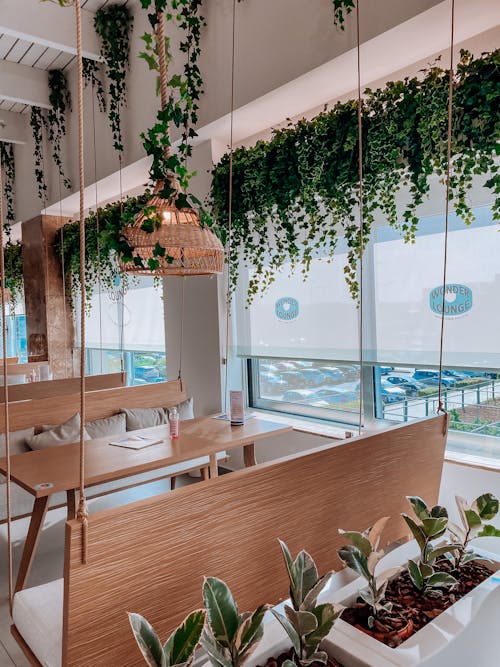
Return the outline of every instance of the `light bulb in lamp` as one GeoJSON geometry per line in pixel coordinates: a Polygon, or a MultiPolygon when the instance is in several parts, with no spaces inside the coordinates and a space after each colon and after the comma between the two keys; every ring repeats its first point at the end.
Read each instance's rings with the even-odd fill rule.
{"type": "Polygon", "coordinates": [[[170,211],[163,211],[161,215],[162,218],[162,222],[169,224],[171,223],[171,217],[172,215],[170,211]]]}

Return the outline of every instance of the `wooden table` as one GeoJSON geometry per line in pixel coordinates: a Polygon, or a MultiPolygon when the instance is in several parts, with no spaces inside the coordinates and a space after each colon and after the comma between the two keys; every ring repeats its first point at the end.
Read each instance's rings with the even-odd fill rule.
{"type": "MultiPolygon", "coordinates": [[[[255,465],[255,441],[274,435],[292,431],[292,427],[288,425],[252,418],[240,426],[231,426],[229,422],[208,417],[203,417],[181,422],[180,437],[177,441],[170,441],[168,424],[140,430],[133,433],[155,438],[163,438],[163,443],[136,450],[110,445],[112,441],[125,435],[85,441],[85,486],[91,486],[158,469],[204,456],[209,456],[211,476],[217,476],[217,453],[243,447],[245,466],[255,465]]],[[[79,444],[70,444],[11,456],[11,479],[35,498],[30,524],[19,568],[15,592],[23,589],[30,571],[51,495],[60,492],[67,493],[68,518],[74,518],[76,511],[76,491],[79,487],[79,444]]],[[[6,458],[1,458],[0,463],[0,472],[6,474],[6,458]]]]}

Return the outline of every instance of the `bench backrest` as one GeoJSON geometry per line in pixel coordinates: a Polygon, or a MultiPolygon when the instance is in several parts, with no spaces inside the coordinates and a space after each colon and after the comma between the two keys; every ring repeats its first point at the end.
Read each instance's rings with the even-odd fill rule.
{"type": "Polygon", "coordinates": [[[398,514],[409,509],[405,495],[420,495],[433,504],[437,502],[446,440],[446,417],[440,416],[370,435],[353,438],[343,443],[249,468],[155,497],[91,515],[88,526],[88,563],[82,566],[82,525],[77,521],[66,522],[66,538],[63,659],[64,667],[113,666],[134,667],[142,662],[130,630],[126,611],[141,613],[153,624],[163,641],[188,612],[202,605],[202,576],[219,576],[228,582],[241,610],[252,610],[264,602],[275,603],[288,596],[287,580],[277,538],[285,540],[294,554],[303,547],[312,553],[321,572],[340,566],[336,551],[344,541],[337,528],[362,531],[384,515],[393,517],[384,536],[385,544],[407,536],[408,529],[398,514]]]}
{"type": "MultiPolygon", "coordinates": [[[[80,378],[75,378],[59,379],[12,385],[8,386],[8,394],[9,402],[48,398],[52,397],[78,393],[80,388],[80,378]]],[[[126,386],[126,373],[113,373],[89,376],[86,377],[86,392],[121,387],[126,386]]],[[[0,403],[4,403],[4,391],[0,386],[0,403]]]]}
{"type": "MultiPolygon", "coordinates": [[[[168,407],[179,403],[186,399],[186,392],[182,389],[179,381],[170,381],[130,387],[121,387],[90,392],[86,393],[86,421],[112,416],[122,408],[141,407],[168,407]]],[[[77,392],[67,395],[13,403],[9,406],[10,432],[43,424],[59,424],[71,418],[75,413],[80,411],[80,396],[77,392]]],[[[4,413],[0,409],[0,433],[5,431],[4,413]]]]}

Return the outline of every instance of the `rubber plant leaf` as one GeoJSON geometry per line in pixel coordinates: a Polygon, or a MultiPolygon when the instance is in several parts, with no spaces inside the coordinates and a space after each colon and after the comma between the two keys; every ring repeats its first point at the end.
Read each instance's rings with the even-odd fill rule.
{"type": "Polygon", "coordinates": [[[300,653],[300,638],[295,629],[286,617],[281,614],[274,609],[271,609],[271,612],[280,623],[288,635],[292,643],[292,645],[297,655],[301,654],[300,653]]]}
{"type": "Polygon", "coordinates": [[[429,562],[433,563],[436,559],[440,557],[462,548],[462,544],[450,543],[437,548],[432,550],[429,554],[428,558],[429,562]]]}
{"type": "Polygon", "coordinates": [[[477,498],[473,504],[473,508],[476,509],[481,519],[486,520],[490,520],[494,518],[498,513],[499,509],[499,500],[494,496],[490,493],[486,493],[477,498]]]}
{"type": "Polygon", "coordinates": [[[278,540],[282,551],[290,582],[290,596],[293,604],[298,608],[300,605],[300,601],[298,601],[298,586],[296,581],[296,577],[293,559],[289,550],[285,542],[278,540]]]}
{"type": "Polygon", "coordinates": [[[203,590],[203,596],[210,626],[215,639],[223,646],[229,649],[236,635],[239,624],[238,610],[236,604],[229,588],[222,580],[213,577],[209,577],[204,579],[203,590]]]}
{"type": "Polygon", "coordinates": [[[204,625],[206,616],[204,610],[196,610],[187,616],[179,627],[174,631],[165,644],[163,648],[168,667],[189,663],[192,659],[196,648],[200,640],[204,625]]]}
{"type": "Polygon", "coordinates": [[[425,547],[426,541],[426,537],[422,529],[415,522],[412,518],[405,514],[402,514],[402,516],[405,521],[410,529],[420,548],[422,551],[425,547]]]}
{"type": "Polygon", "coordinates": [[[428,508],[426,504],[420,497],[416,496],[406,496],[411,505],[416,516],[421,520],[429,517],[429,512],[428,508]]]}
{"type": "Polygon", "coordinates": [[[138,646],[145,661],[151,667],[167,667],[166,660],[162,645],[156,633],[153,628],[147,620],[139,614],[129,613],[128,616],[131,627],[138,646]]]}
{"type": "Polygon", "coordinates": [[[307,594],[314,586],[318,580],[319,577],[317,569],[314,561],[310,554],[303,550],[301,550],[294,561],[294,567],[296,575],[297,589],[298,598],[297,602],[299,606],[302,604],[307,594]]]}
{"type": "Polygon", "coordinates": [[[299,636],[303,637],[317,629],[317,621],[316,617],[313,613],[306,611],[298,611],[287,605],[284,606],[286,617],[292,625],[299,636]]]}
{"type": "Polygon", "coordinates": [[[477,537],[500,537],[500,529],[498,529],[492,525],[485,525],[482,530],[478,533],[477,537]]]}
{"type": "Polygon", "coordinates": [[[334,624],[341,614],[343,610],[343,608],[336,609],[332,603],[326,603],[317,606],[312,613],[313,613],[317,621],[317,628],[306,636],[305,641],[306,645],[316,650],[323,639],[327,636],[334,624]]]}
{"type": "Polygon", "coordinates": [[[431,587],[452,586],[456,584],[457,580],[451,575],[447,573],[441,572],[434,572],[426,581],[427,585],[431,587]]]}
{"type": "Polygon", "coordinates": [[[348,546],[341,548],[338,552],[339,557],[345,562],[347,566],[364,578],[369,579],[371,575],[370,571],[369,571],[366,557],[354,546],[348,545],[348,546]]]}
{"type": "Polygon", "coordinates": [[[314,608],[316,604],[317,598],[321,592],[325,587],[334,573],[332,570],[320,578],[313,587],[306,595],[300,608],[301,610],[310,611],[314,613],[314,608]]]}
{"type": "Polygon", "coordinates": [[[375,552],[377,550],[379,545],[381,536],[390,517],[383,517],[378,520],[375,523],[369,530],[368,534],[368,538],[372,546],[372,548],[375,552]]]}
{"type": "Polygon", "coordinates": [[[213,667],[233,667],[229,651],[221,646],[217,644],[210,630],[209,631],[206,627],[201,636],[201,645],[207,654],[213,667]]]}
{"type": "Polygon", "coordinates": [[[366,558],[368,558],[372,551],[372,544],[370,540],[361,533],[358,532],[346,531],[339,529],[339,533],[343,535],[356,547],[361,551],[366,558]]]}
{"type": "Polygon", "coordinates": [[[263,619],[268,607],[267,605],[262,605],[252,614],[244,618],[238,630],[237,637],[237,644],[240,657],[248,656],[251,650],[255,648],[263,635],[263,619]]]}
{"type": "Polygon", "coordinates": [[[448,519],[446,518],[430,518],[422,520],[422,527],[423,531],[428,538],[434,538],[440,536],[445,530],[447,525],[448,519]]]}
{"type": "Polygon", "coordinates": [[[413,560],[408,560],[408,569],[409,575],[413,583],[418,590],[423,590],[423,577],[420,571],[418,564],[413,560]]]}

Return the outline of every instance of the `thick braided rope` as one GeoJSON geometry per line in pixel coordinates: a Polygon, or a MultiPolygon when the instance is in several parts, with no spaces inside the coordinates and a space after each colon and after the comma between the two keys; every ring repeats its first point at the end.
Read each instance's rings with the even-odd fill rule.
{"type": "Polygon", "coordinates": [[[83,143],[83,74],[81,20],[81,0],[75,0],[77,41],[78,85],[78,121],[79,143],[79,192],[80,214],[80,273],[81,307],[80,316],[81,320],[80,379],[80,476],[79,484],[80,488],[80,496],[77,517],[82,524],[82,563],[87,564],[87,549],[88,511],[85,494],[85,459],[84,428],[86,411],[85,392],[85,229],[84,206],[84,166],[83,143]]]}
{"type": "Polygon", "coordinates": [[[4,255],[3,200],[2,166],[0,161],[0,276],[0,302],[2,310],[2,337],[3,359],[4,404],[5,442],[6,470],[6,498],[7,520],[7,538],[8,582],[9,608],[12,616],[13,584],[12,547],[11,524],[12,520],[11,513],[11,472],[10,449],[10,434],[8,388],[7,363],[7,330],[5,312],[6,301],[5,300],[5,274],[4,255]]]}
{"type": "Polygon", "coordinates": [[[443,264],[443,282],[442,305],[440,333],[439,370],[438,401],[438,407],[437,411],[446,413],[442,400],[442,382],[443,360],[444,335],[445,321],[445,299],[447,276],[448,241],[449,223],[449,207],[451,188],[451,168],[452,146],[453,106],[453,100],[454,58],[453,54],[454,44],[455,10],[455,0],[451,0],[451,31],[450,54],[449,86],[448,105],[447,151],[446,190],[445,215],[445,230],[443,264]]]}
{"type": "Polygon", "coordinates": [[[357,105],[358,135],[358,167],[359,189],[359,244],[360,248],[359,263],[359,314],[358,325],[359,329],[358,333],[359,337],[359,362],[360,366],[359,375],[360,379],[359,384],[359,418],[358,431],[360,435],[362,431],[364,407],[363,398],[364,383],[363,372],[363,363],[364,359],[363,346],[363,266],[364,244],[364,219],[363,196],[363,138],[362,107],[361,78],[361,54],[360,31],[360,1],[358,0],[356,11],[357,51],[357,90],[358,94],[357,105]]]}

